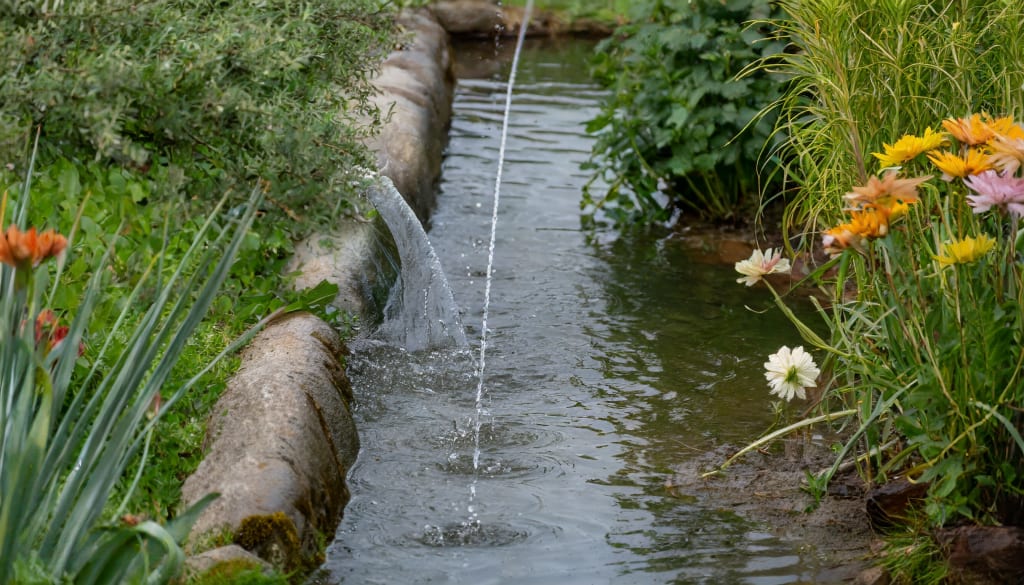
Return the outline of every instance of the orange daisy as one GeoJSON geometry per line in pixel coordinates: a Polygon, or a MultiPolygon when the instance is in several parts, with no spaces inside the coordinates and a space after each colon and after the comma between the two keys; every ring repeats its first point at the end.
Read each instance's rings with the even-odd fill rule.
{"type": "Polygon", "coordinates": [[[890,169],[881,179],[875,176],[870,177],[864,186],[856,186],[844,196],[848,203],[857,207],[865,205],[880,205],[887,206],[900,201],[907,203],[919,200],[917,188],[920,184],[932,178],[932,175],[904,179],[899,177],[899,172],[890,169]]]}
{"type": "Polygon", "coordinates": [[[5,233],[0,234],[0,262],[7,264],[18,269],[26,269],[37,266],[44,260],[58,255],[63,252],[67,245],[66,237],[58,234],[53,229],[37,234],[35,227],[23,232],[16,225],[10,225],[5,233]]]}
{"type": "Polygon", "coordinates": [[[982,114],[973,114],[972,116],[963,118],[951,118],[947,119],[942,122],[944,128],[958,140],[962,144],[973,146],[983,144],[989,140],[995,133],[991,126],[992,120],[986,113],[983,120],[982,114]]]}

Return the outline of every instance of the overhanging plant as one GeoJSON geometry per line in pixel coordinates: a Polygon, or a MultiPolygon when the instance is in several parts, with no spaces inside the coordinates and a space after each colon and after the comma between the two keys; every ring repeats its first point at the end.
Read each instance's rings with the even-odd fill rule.
{"type": "Polygon", "coordinates": [[[750,65],[782,52],[784,46],[769,19],[781,14],[775,3],[768,0],[667,2],[658,0],[639,4],[632,24],[623,26],[596,48],[592,71],[595,78],[612,91],[598,115],[588,123],[587,131],[597,136],[587,168],[595,169],[595,175],[584,191],[582,206],[591,217],[598,211],[616,224],[666,222],[679,210],[710,221],[741,220],[745,212],[757,208],[759,194],[777,181],[777,176],[759,162],[776,141],[774,127],[775,113],[766,108],[782,95],[783,80],[768,67],[754,68],[750,65]]]}

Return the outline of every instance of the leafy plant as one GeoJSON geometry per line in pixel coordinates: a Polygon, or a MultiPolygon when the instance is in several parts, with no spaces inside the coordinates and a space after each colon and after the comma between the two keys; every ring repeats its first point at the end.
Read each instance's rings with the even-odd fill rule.
{"type": "Polygon", "coordinates": [[[329,0],[307,3],[274,0],[260,3],[169,0],[139,3],[127,0],[59,2],[30,0],[0,4],[0,163],[20,162],[27,134],[42,127],[40,162],[46,166],[59,158],[99,161],[135,169],[143,175],[156,170],[154,196],[163,199],[180,196],[183,185],[191,180],[190,194],[219,193],[260,177],[269,183],[268,201],[283,215],[315,214],[323,203],[311,204],[325,193],[345,193],[344,170],[370,162],[358,139],[370,132],[377,113],[367,99],[372,90],[368,79],[389,46],[393,24],[389,13],[373,0],[329,0]]]}
{"type": "Polygon", "coordinates": [[[600,114],[588,123],[587,131],[598,135],[588,167],[597,171],[585,190],[582,205],[592,216],[599,210],[618,225],[667,221],[679,209],[710,220],[740,220],[757,201],[759,190],[769,191],[779,184],[768,166],[758,164],[766,144],[773,142],[773,114],[758,115],[781,95],[783,79],[764,68],[751,72],[746,69],[754,62],[783,51],[774,29],[766,19],[780,15],[769,0],[669,2],[659,0],[641,3],[631,23],[623,26],[597,47],[593,68],[594,77],[612,91],[600,114]]]}
{"type": "MultiPolygon", "coordinates": [[[[68,326],[61,326],[47,307],[61,285],[62,260],[53,279],[44,261],[62,253],[66,241],[59,235],[20,228],[28,218],[29,186],[27,181],[13,209],[13,224],[0,239],[0,335],[0,371],[5,371],[0,394],[0,582],[42,582],[111,583],[142,578],[165,583],[179,571],[184,557],[179,544],[209,497],[164,526],[126,514],[123,500],[110,515],[108,504],[115,487],[136,455],[148,452],[164,408],[155,400],[229,270],[257,210],[260,193],[255,191],[240,214],[219,228],[220,206],[216,207],[168,278],[159,275],[160,257],[153,258],[148,274],[133,287],[94,360],[80,379],[74,376],[83,338],[104,286],[108,253],[96,267],[68,326]],[[139,319],[132,319],[133,310],[154,277],[157,285],[139,319]],[[212,242],[204,237],[209,231],[220,232],[212,242]],[[121,352],[112,340],[125,338],[121,352]]],[[[171,393],[167,404],[177,402],[201,375],[201,370],[171,393]]]]}

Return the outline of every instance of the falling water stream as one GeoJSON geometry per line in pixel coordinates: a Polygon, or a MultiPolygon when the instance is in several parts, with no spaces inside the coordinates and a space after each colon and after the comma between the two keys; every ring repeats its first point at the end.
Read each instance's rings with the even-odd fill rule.
{"type": "Polygon", "coordinates": [[[808,543],[782,538],[710,501],[672,497],[663,486],[676,465],[719,445],[746,442],[773,423],[761,363],[781,344],[798,342],[791,326],[777,311],[751,312],[744,306],[765,306],[764,294],[736,284],[732,267],[701,262],[702,254],[669,233],[634,235],[580,230],[579,203],[591,141],[582,125],[595,115],[604,91],[587,80],[584,62],[594,45],[587,42],[530,41],[523,50],[508,134],[499,228],[495,241],[485,397],[477,400],[477,347],[488,268],[492,192],[508,73],[508,60],[495,59],[493,44],[457,47],[461,70],[456,91],[455,115],[430,237],[462,312],[470,347],[413,352],[380,342],[359,345],[349,363],[363,452],[349,477],[352,496],[317,582],[356,584],[466,583],[475,584],[814,583],[816,556],[808,543]]]}

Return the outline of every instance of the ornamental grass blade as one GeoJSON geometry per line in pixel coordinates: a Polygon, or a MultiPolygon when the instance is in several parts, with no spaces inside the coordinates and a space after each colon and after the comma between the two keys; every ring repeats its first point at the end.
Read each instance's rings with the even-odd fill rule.
{"type": "MultiPolygon", "coordinates": [[[[0,582],[10,582],[17,566],[44,567],[53,578],[69,578],[78,583],[107,583],[135,581],[165,582],[178,573],[184,558],[179,543],[212,497],[203,500],[165,528],[149,521],[133,527],[101,528],[102,517],[115,486],[143,446],[162,412],[147,422],[146,413],[224,282],[256,213],[262,193],[254,189],[242,214],[222,224],[220,214],[224,201],[215,208],[170,277],[164,281],[157,273],[158,294],[139,318],[132,312],[162,259],[155,259],[133,290],[81,386],[70,393],[74,363],[90,317],[103,289],[103,271],[113,249],[111,245],[94,274],[63,342],[37,367],[33,327],[24,327],[24,314],[35,314],[39,293],[30,299],[19,293],[16,271],[6,266],[0,269],[0,323],[3,331],[22,332],[13,342],[0,344],[0,511],[0,582]],[[127,339],[124,351],[114,357],[112,339],[118,336],[127,339]]],[[[195,383],[195,377],[171,393],[175,402],[195,383]]],[[[21,198],[16,215],[23,217],[27,197],[21,198]]]]}

